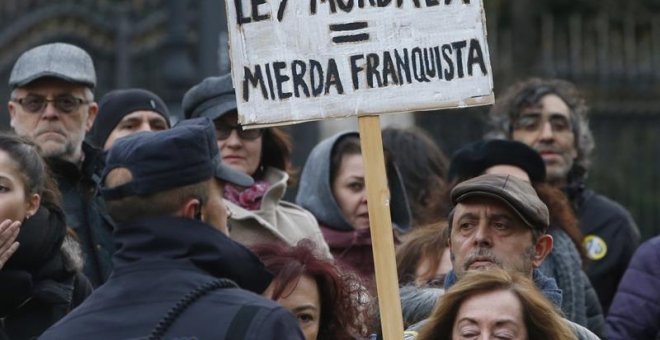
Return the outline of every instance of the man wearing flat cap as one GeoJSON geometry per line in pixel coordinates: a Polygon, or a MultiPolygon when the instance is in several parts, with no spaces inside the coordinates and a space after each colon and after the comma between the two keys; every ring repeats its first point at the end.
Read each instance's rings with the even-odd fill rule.
{"type": "Polygon", "coordinates": [[[99,109],[98,114],[86,139],[95,146],[105,151],[109,150],[117,139],[132,134],[143,131],[161,131],[171,128],[168,108],[162,99],[153,92],[139,88],[131,88],[114,90],[104,95],[99,102],[99,109]]]}
{"type": "Polygon", "coordinates": [[[9,86],[12,91],[8,105],[11,126],[17,134],[32,139],[40,148],[55,175],[62,194],[67,223],[76,233],[80,241],[84,258],[84,273],[95,287],[105,281],[111,270],[111,256],[114,249],[114,243],[111,236],[113,225],[98,194],[98,173],[102,165],[100,152],[83,141],[97,114],[98,106],[94,99],[93,90],[96,84],[96,75],[92,60],[88,53],[77,46],[58,42],[35,47],[23,53],[16,61],[10,75],[9,86]]]}
{"type": "Polygon", "coordinates": [[[451,183],[457,183],[486,173],[508,174],[531,182],[536,192],[549,209],[551,223],[548,233],[553,237],[553,248],[539,268],[542,273],[554,279],[562,292],[562,302],[561,309],[567,319],[586,327],[597,335],[604,334],[604,326],[605,322],[598,297],[583,269],[583,263],[581,258],[582,236],[571,207],[562,191],[545,183],[546,169],[542,158],[535,150],[523,143],[511,140],[493,139],[491,140],[482,140],[465,145],[453,154],[448,177],[451,183]]]}
{"type": "Polygon", "coordinates": [[[303,339],[296,318],[282,307],[260,296],[273,277],[251,251],[227,237],[227,211],[221,198],[224,184],[251,185],[252,179],[223,164],[216,145],[214,128],[208,117],[183,121],[172,129],[160,132],[142,132],[119,139],[109,151],[103,175],[103,196],[107,200],[110,213],[118,222],[114,237],[120,246],[113,258],[114,271],[108,281],[94,292],[85,302],[46,332],[41,339],[134,339],[147,337],[160,339],[303,339]]]}
{"type": "MultiPolygon", "coordinates": [[[[454,206],[448,217],[450,256],[453,268],[446,276],[444,287],[448,290],[469,271],[486,270],[496,267],[532,278],[536,286],[555,307],[560,310],[562,295],[554,280],[541,273],[538,268],[553,248],[553,238],[546,233],[549,225],[549,213],[547,207],[539,198],[530,183],[511,175],[486,174],[462,182],[455,186],[450,193],[451,201],[454,206]]],[[[581,326],[565,319],[565,321],[579,339],[599,339],[593,333],[581,326]]],[[[413,332],[423,325],[424,321],[409,328],[413,332]]]]}

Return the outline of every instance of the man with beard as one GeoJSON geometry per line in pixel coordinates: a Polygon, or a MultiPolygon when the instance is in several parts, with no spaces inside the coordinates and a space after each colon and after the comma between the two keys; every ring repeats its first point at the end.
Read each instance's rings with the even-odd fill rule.
{"type": "Polygon", "coordinates": [[[588,124],[587,109],[584,100],[573,84],[562,80],[550,80],[534,78],[514,85],[503,94],[490,112],[493,131],[489,135],[520,141],[535,149],[542,157],[545,163],[548,182],[566,192],[578,217],[581,230],[585,237],[583,242],[591,262],[586,271],[598,297],[606,315],[619,282],[640,240],[639,231],[629,212],[619,204],[585,187],[585,180],[590,164],[590,154],[594,147],[593,137],[588,124]]]}
{"type": "Polygon", "coordinates": [[[446,289],[462,278],[468,270],[485,270],[492,267],[499,267],[508,271],[521,273],[532,278],[545,296],[559,308],[561,304],[561,292],[554,280],[545,276],[537,269],[552,249],[553,243],[552,237],[546,233],[549,223],[549,214],[546,205],[540,200],[532,186],[527,182],[510,175],[487,174],[470,179],[459,184],[451,191],[451,201],[455,205],[449,215],[449,238],[448,242],[453,269],[446,277],[445,284],[446,289]]]}
{"type": "Polygon", "coordinates": [[[101,152],[83,142],[86,133],[92,125],[98,110],[92,91],[96,84],[96,76],[92,60],[88,53],[76,46],[64,43],[53,43],[35,47],[23,53],[15,63],[9,78],[9,86],[12,91],[8,105],[11,126],[17,134],[31,139],[40,147],[42,154],[47,160],[56,178],[62,194],[67,223],[76,233],[80,240],[85,261],[84,272],[95,287],[104,282],[111,270],[111,255],[114,250],[112,235],[113,224],[98,193],[98,173],[102,169],[101,152]]]}
{"type": "MultiPolygon", "coordinates": [[[[553,279],[545,276],[538,268],[553,248],[553,239],[547,232],[549,225],[549,213],[547,207],[539,198],[530,183],[511,175],[487,174],[467,180],[455,186],[450,195],[454,207],[451,211],[448,219],[450,256],[453,268],[446,276],[444,288],[448,290],[469,271],[483,270],[498,267],[507,271],[520,273],[533,279],[536,286],[557,309],[561,310],[562,293],[553,279]]],[[[579,339],[599,339],[595,335],[585,328],[568,320],[564,320],[579,339]]]]}

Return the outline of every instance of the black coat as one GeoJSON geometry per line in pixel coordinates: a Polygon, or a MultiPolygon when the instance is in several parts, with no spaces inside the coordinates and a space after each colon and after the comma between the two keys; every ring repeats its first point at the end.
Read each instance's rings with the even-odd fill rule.
{"type": "Polygon", "coordinates": [[[245,330],[245,339],[303,339],[295,317],[282,307],[256,294],[265,290],[272,277],[257,258],[248,250],[208,225],[195,220],[170,217],[160,217],[147,219],[119,226],[115,235],[119,248],[113,258],[114,271],[106,283],[100,287],[78,308],[46,332],[41,339],[119,339],[136,338],[148,336],[164,316],[187,294],[206,283],[222,278],[230,279],[243,288],[225,288],[208,291],[183,310],[181,314],[170,323],[171,327],[165,334],[165,338],[210,339],[239,339],[236,328],[245,330]]]}
{"type": "Polygon", "coordinates": [[[106,281],[112,269],[112,255],[115,249],[112,233],[114,228],[114,223],[108,213],[103,200],[99,193],[100,174],[104,166],[103,153],[99,150],[86,143],[83,143],[84,161],[80,167],[72,163],[57,159],[49,158],[48,162],[58,183],[58,186],[63,198],[63,205],[68,226],[74,230],[80,241],[84,259],[84,273],[95,288],[106,281]]]}
{"type": "Polygon", "coordinates": [[[585,244],[587,248],[587,254],[590,259],[586,272],[598,296],[604,315],[607,315],[611,303],[620,281],[640,241],[640,233],[629,212],[619,204],[605,197],[590,190],[583,190],[569,195],[574,203],[582,232],[585,238],[585,244]]]}
{"type": "Polygon", "coordinates": [[[18,250],[9,260],[0,272],[0,316],[2,320],[2,332],[5,339],[33,339],[81,303],[91,292],[91,285],[81,272],[82,261],[76,241],[70,236],[66,236],[66,228],[61,210],[49,210],[43,207],[28,220],[23,223],[17,239],[20,243],[18,250]]]}

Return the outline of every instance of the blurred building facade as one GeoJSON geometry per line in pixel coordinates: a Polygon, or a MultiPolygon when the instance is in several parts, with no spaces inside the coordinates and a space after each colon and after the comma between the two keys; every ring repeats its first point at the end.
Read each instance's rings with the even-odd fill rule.
{"type": "MultiPolygon", "coordinates": [[[[591,110],[591,122],[597,145],[589,181],[592,186],[627,206],[635,216],[645,239],[660,232],[660,0],[615,1],[611,0],[485,0],[489,45],[494,75],[496,96],[514,81],[533,76],[565,78],[574,82],[586,93],[591,110]]],[[[165,99],[178,120],[180,116],[180,101],[186,90],[207,76],[228,72],[227,39],[224,0],[0,0],[0,102],[6,103],[9,95],[6,81],[14,61],[26,49],[46,42],[63,41],[78,45],[91,53],[98,72],[97,98],[114,88],[141,87],[150,89],[165,99]]],[[[450,154],[464,143],[481,138],[485,130],[483,122],[487,108],[415,113],[412,121],[431,132],[445,152],[450,154]]],[[[294,162],[300,166],[319,137],[321,122],[288,127],[296,140],[294,162]]],[[[8,114],[4,103],[0,108],[0,126],[8,129],[8,114]]]]}

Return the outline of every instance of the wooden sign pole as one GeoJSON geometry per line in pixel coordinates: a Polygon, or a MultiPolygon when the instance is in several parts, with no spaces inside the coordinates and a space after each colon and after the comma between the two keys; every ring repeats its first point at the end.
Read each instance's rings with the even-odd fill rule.
{"type": "Polygon", "coordinates": [[[384,340],[400,340],[403,336],[403,324],[396,265],[390,208],[390,196],[386,174],[382,139],[379,116],[360,116],[358,119],[362,153],[365,171],[365,181],[367,192],[367,197],[374,262],[381,323],[384,340]]]}

